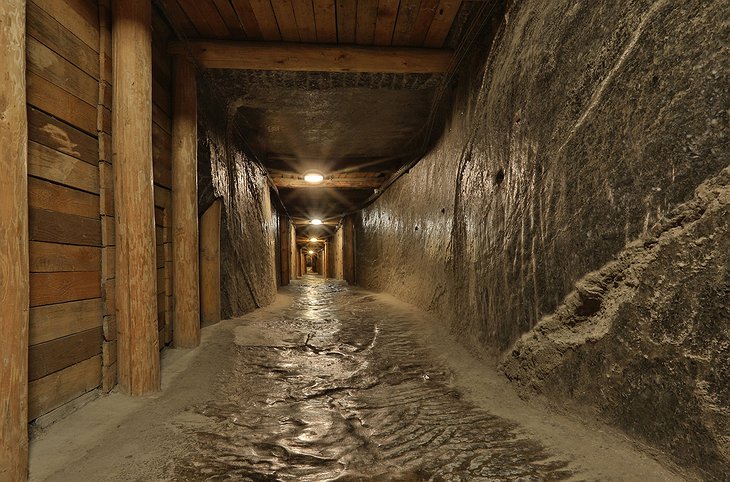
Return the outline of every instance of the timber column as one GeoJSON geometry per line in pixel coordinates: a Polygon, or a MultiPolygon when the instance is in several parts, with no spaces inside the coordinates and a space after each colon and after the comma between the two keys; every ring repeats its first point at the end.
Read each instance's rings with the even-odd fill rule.
{"type": "Polygon", "coordinates": [[[140,395],[160,390],[160,362],[158,335],[153,180],[152,155],[152,65],[151,38],[151,0],[113,1],[113,23],[112,27],[113,61],[112,155],[115,187],[116,242],[116,313],[118,336],[118,374],[120,387],[131,395],[140,395]]]}
{"type": "Polygon", "coordinates": [[[185,56],[179,55],[174,58],[174,95],[172,137],[172,222],[173,246],[173,342],[176,347],[191,348],[198,346],[200,341],[199,259],[198,255],[199,245],[197,191],[197,99],[195,66],[185,56]]]}
{"type": "Polygon", "coordinates": [[[28,473],[28,439],[27,435],[28,409],[28,338],[29,304],[27,158],[27,135],[25,61],[25,0],[1,0],[0,5],[0,94],[0,186],[0,331],[0,460],[0,481],[25,481],[28,473]]]}

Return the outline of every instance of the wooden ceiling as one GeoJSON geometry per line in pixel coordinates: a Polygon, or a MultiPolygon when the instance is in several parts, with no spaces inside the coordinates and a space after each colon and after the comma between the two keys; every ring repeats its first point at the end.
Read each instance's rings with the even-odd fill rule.
{"type": "Polygon", "coordinates": [[[452,53],[445,44],[454,45],[454,37],[459,37],[464,15],[458,16],[462,8],[469,15],[468,3],[461,0],[155,0],[182,39],[169,47],[171,53],[192,54],[235,114],[231,117],[267,170],[303,241],[310,236],[326,237],[343,214],[360,208],[402,166],[418,157],[420,141],[431,133],[424,129],[440,80],[451,65],[452,53]],[[326,176],[324,184],[313,187],[303,183],[303,174],[313,168],[326,176]],[[323,227],[308,226],[308,220],[316,217],[327,221],[323,227]]]}
{"type": "Polygon", "coordinates": [[[439,48],[443,47],[455,17],[461,5],[462,0],[159,0],[171,20],[185,37],[227,40],[277,41],[315,43],[439,48]]]}

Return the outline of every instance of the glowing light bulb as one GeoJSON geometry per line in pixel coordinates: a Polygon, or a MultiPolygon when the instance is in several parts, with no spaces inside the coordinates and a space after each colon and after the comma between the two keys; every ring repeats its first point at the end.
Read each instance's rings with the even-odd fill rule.
{"type": "Polygon", "coordinates": [[[319,240],[315,237],[313,237],[308,240],[313,243],[319,242],[317,241],[319,240]]]}
{"type": "Polygon", "coordinates": [[[309,250],[309,252],[307,252],[311,255],[315,253],[314,252],[313,250],[309,250]]]}
{"type": "Polygon", "coordinates": [[[324,177],[321,173],[315,172],[309,172],[304,175],[304,181],[308,183],[315,184],[321,183],[324,179],[324,177]]]}
{"type": "Polygon", "coordinates": [[[315,218],[310,221],[310,224],[315,225],[320,225],[322,224],[322,220],[315,218]]]}

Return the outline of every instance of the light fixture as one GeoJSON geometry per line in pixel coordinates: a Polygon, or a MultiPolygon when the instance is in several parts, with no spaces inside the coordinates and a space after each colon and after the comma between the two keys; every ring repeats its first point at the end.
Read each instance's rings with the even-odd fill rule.
{"type": "Polygon", "coordinates": [[[310,220],[310,224],[315,225],[320,225],[322,224],[322,220],[320,219],[315,218],[315,219],[310,220]]]}
{"type": "Polygon", "coordinates": [[[314,251],[313,250],[309,250],[308,252],[310,255],[314,254],[314,251]]]}
{"type": "Polygon", "coordinates": [[[322,182],[324,180],[324,176],[320,173],[315,171],[310,171],[310,172],[304,174],[304,181],[308,183],[314,184],[318,184],[322,182]]]}
{"type": "Polygon", "coordinates": [[[315,237],[313,237],[309,239],[309,242],[314,243],[318,242],[318,239],[315,237]]]}

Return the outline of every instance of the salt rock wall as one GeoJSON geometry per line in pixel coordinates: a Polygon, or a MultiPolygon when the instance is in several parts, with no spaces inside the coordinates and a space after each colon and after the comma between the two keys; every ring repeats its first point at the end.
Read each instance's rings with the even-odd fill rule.
{"type": "MultiPolygon", "coordinates": [[[[516,0],[509,8],[489,53],[477,48],[461,73],[446,128],[433,151],[360,216],[357,234],[359,284],[386,292],[428,309],[445,322],[472,352],[496,361],[523,335],[560,306],[581,278],[607,264],[635,240],[650,237],[654,225],[692,198],[694,189],[728,165],[728,52],[725,45],[729,27],[718,20],[729,15],[728,2],[695,0],[619,1],[591,2],[516,0]]],[[[608,337],[587,356],[577,355],[549,381],[565,398],[580,398],[632,433],[671,451],[680,459],[716,471],[727,459],[726,418],[704,414],[713,400],[727,402],[729,371],[701,372],[713,362],[688,360],[697,353],[727,356],[727,276],[716,266],[690,254],[679,260],[705,281],[703,287],[673,287],[668,278],[678,271],[667,253],[642,275],[657,283],[643,288],[644,300],[625,321],[636,343],[630,351],[619,345],[617,336],[608,337]],[[699,299],[712,340],[687,352],[671,344],[696,328],[693,317],[678,316],[699,299]],[[601,356],[611,361],[623,355],[625,378],[607,378],[595,363],[601,356]],[[652,319],[649,314],[667,294],[675,297],[674,312],[652,319]],[[594,377],[591,397],[581,397],[570,389],[579,377],[594,377]],[[620,388],[632,387],[632,405],[624,407],[620,388]],[[653,380],[638,368],[656,362],[653,380]],[[651,410],[656,396],[664,410],[651,410]],[[640,351],[655,344],[660,346],[645,355],[640,351]],[[711,435],[707,420],[718,420],[711,435]],[[604,391],[613,395],[602,402],[598,399],[604,391]],[[679,448],[681,433],[687,446],[679,448]],[[654,333],[642,331],[649,323],[654,333]]],[[[717,243],[723,239],[719,221],[703,229],[718,230],[717,243]]],[[[538,372],[545,361],[537,356],[531,360],[538,372]]]]}
{"type": "Polygon", "coordinates": [[[199,88],[198,152],[199,190],[199,209],[201,213],[216,198],[221,198],[223,203],[221,218],[221,309],[223,319],[240,315],[271,303],[276,295],[278,274],[276,270],[277,263],[276,242],[278,227],[278,214],[272,203],[264,171],[249,158],[242,147],[243,143],[237,136],[237,129],[227,112],[227,107],[216,99],[216,91],[204,81],[199,88]]]}

